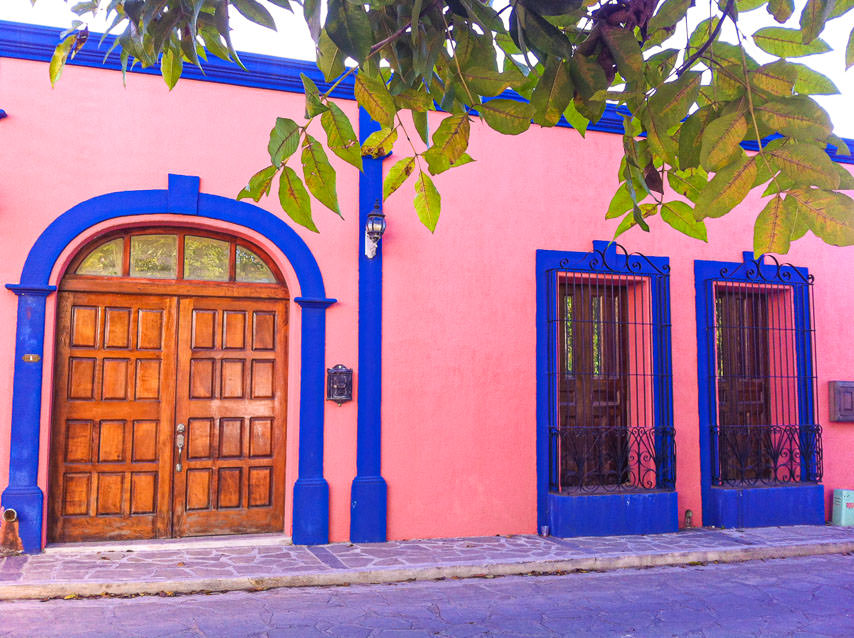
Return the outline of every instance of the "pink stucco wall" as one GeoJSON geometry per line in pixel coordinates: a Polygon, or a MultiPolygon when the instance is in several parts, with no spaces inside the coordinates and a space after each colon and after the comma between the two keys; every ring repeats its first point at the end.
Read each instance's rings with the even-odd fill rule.
{"type": "MultiPolygon", "coordinates": [[[[474,122],[470,152],[477,162],[435,178],[442,195],[442,216],[433,237],[419,222],[411,205],[411,182],[386,202],[388,228],[383,243],[383,473],[388,483],[389,538],[402,538],[534,532],[536,525],[536,477],[535,250],[590,251],[592,239],[610,239],[618,222],[603,219],[614,188],[621,149],[620,136],[591,132],[585,141],[572,129],[533,129],[520,137],[503,137],[474,122]]],[[[17,282],[26,253],[50,220],[81,201],[106,192],[165,187],[167,172],[200,175],[202,191],[233,197],[253,172],[265,164],[267,134],[277,114],[298,119],[303,110],[301,95],[183,80],[170,94],[159,78],[131,74],[124,90],[118,73],[69,66],[56,89],[50,88],[44,63],[1,59],[0,94],[9,117],[0,123],[0,221],[3,225],[1,282],[17,282]]],[[[693,260],[741,261],[741,252],[752,248],[752,222],[761,205],[755,196],[723,220],[708,220],[709,243],[688,239],[654,217],[649,235],[636,228],[619,239],[631,251],[670,258],[675,416],[680,519],[688,508],[701,523],[693,260]]],[[[829,501],[833,487],[854,487],[854,424],[827,423],[827,380],[854,378],[854,363],[843,326],[854,313],[854,293],[849,284],[854,248],[830,248],[811,236],[796,243],[786,259],[814,273],[820,409],[824,425],[825,483],[829,501]]],[[[326,363],[357,367],[357,173],[343,165],[337,174],[344,221],[316,205],[318,235],[296,228],[312,250],[323,273],[328,295],[340,301],[328,311],[326,363]]],[[[331,487],[331,540],[348,539],[350,484],[355,473],[356,401],[340,407],[326,404],[324,472],[331,487]]],[[[15,295],[3,291],[0,300],[0,408],[0,490],[8,481],[11,366],[14,345],[15,295]]],[[[286,529],[290,529],[292,484],[296,477],[298,412],[299,308],[291,304],[286,529]]],[[[50,392],[50,374],[45,381],[41,468],[47,467],[50,392]]],[[[106,228],[97,228],[71,245],[53,274],[55,282],[74,249],[106,228]]],[[[45,372],[52,370],[52,344],[46,340],[45,372]]],[[[276,200],[262,200],[262,207],[281,215],[276,200]]],[[[264,240],[240,228],[225,228],[264,244],[264,240]]],[[[293,297],[299,293],[293,274],[287,275],[293,297]]],[[[287,262],[271,250],[287,274],[287,262]]],[[[46,489],[46,470],[41,470],[40,485],[46,489]]],[[[355,116],[353,102],[341,106],[355,116]]],[[[399,156],[386,160],[386,171],[399,156]]]]}
{"type": "MultiPolygon", "coordinates": [[[[125,89],[119,73],[69,66],[55,89],[50,89],[46,63],[0,59],[0,93],[8,117],[2,121],[0,152],[0,222],[4,225],[0,281],[17,283],[26,254],[44,228],[57,216],[78,203],[105,192],[167,187],[167,173],[199,175],[203,192],[234,197],[252,174],[267,163],[266,145],[270,129],[279,114],[298,118],[304,109],[301,95],[183,80],[170,94],[160,78],[130,74],[125,89]]],[[[323,272],[327,295],[340,300],[327,313],[327,361],[355,366],[357,355],[356,315],[358,302],[355,272],[358,255],[357,172],[341,168],[338,179],[343,221],[319,205],[314,214],[320,235],[296,228],[309,245],[323,272]]],[[[355,471],[356,404],[329,404],[326,411],[325,465],[331,500],[331,538],[344,541],[349,535],[349,487],[355,471]]],[[[287,475],[288,495],[296,478],[299,404],[299,306],[291,303],[287,475]]],[[[0,490],[8,483],[11,365],[0,366],[0,437],[0,490]]],[[[0,301],[0,361],[13,361],[16,295],[3,290],[0,301]]],[[[46,489],[50,395],[49,379],[53,364],[51,339],[46,339],[44,408],[39,486],[46,489]]],[[[283,214],[274,198],[259,204],[274,213],[283,214]]],[[[287,278],[292,297],[300,293],[293,274],[287,278]]],[[[340,104],[355,121],[355,106],[351,101],[340,104]]],[[[286,529],[290,530],[291,500],[286,501],[286,529]]],[[[287,275],[290,269],[281,256],[272,251],[287,275]]],[[[49,318],[54,308],[52,300],[47,308],[49,318]]],[[[55,271],[53,284],[62,273],[55,271]]]]}

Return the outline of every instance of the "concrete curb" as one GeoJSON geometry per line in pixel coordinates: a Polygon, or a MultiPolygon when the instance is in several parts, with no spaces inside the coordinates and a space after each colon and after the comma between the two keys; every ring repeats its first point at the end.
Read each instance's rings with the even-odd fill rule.
{"type": "Polygon", "coordinates": [[[607,571],[619,569],[683,565],[714,562],[724,563],[854,552],[854,541],[826,542],[698,550],[597,557],[591,556],[554,560],[441,565],[401,568],[373,569],[345,569],[322,572],[304,572],[273,576],[214,578],[190,578],[178,580],[109,582],[90,582],[82,581],[8,584],[0,585],[0,600],[63,598],[67,596],[136,595],[151,595],[163,593],[185,594],[202,591],[222,592],[244,590],[261,590],[286,587],[335,586],[358,584],[383,584],[419,580],[434,580],[535,574],[548,574],[581,571],[607,571]]]}

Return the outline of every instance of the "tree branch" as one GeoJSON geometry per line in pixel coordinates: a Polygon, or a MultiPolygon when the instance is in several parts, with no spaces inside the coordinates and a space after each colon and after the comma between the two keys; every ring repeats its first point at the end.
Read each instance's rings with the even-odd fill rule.
{"type": "Polygon", "coordinates": [[[727,4],[720,19],[711,35],[703,45],[693,54],[683,64],[676,73],[679,76],[691,67],[704,53],[717,37],[720,32],[723,22],[726,17],[732,17],[731,14],[734,4],[734,0],[728,0],[727,4]]]}

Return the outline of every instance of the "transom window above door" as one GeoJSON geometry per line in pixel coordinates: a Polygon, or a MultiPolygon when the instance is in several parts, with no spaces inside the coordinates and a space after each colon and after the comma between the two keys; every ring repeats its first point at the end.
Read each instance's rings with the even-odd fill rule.
{"type": "Polygon", "coordinates": [[[109,236],[75,260],[70,271],[77,275],[101,277],[128,277],[141,279],[274,284],[281,283],[281,276],[256,247],[232,237],[207,233],[189,229],[158,229],[160,230],[131,231],[109,236]]]}

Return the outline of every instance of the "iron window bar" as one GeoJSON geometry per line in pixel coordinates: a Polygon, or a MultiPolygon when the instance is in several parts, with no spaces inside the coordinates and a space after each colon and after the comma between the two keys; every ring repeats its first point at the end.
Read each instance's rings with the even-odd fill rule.
{"type": "Polygon", "coordinates": [[[781,263],[771,256],[764,256],[773,263],[764,263],[763,258],[748,260],[734,268],[723,267],[716,279],[708,281],[707,298],[713,302],[713,319],[707,329],[708,349],[713,354],[709,380],[710,403],[715,413],[711,425],[711,482],[713,486],[764,486],[821,482],[823,471],[821,431],[815,398],[817,386],[813,296],[814,277],[802,269],[781,263]]]}
{"type": "Polygon", "coordinates": [[[549,490],[562,494],[639,491],[675,488],[675,442],[672,406],[672,382],[670,350],[669,265],[655,263],[641,253],[629,253],[622,246],[614,244],[590,252],[582,262],[564,260],[547,272],[549,306],[548,310],[549,490]]]}

